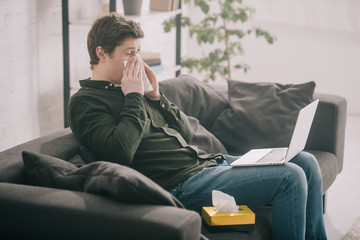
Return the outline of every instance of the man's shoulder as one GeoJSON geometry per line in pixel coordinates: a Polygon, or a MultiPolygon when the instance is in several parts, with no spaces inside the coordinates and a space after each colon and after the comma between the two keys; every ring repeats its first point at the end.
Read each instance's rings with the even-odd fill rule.
{"type": "Polygon", "coordinates": [[[120,87],[115,89],[115,87],[112,83],[103,81],[97,81],[86,79],[85,80],[81,80],[79,81],[80,87],[75,94],[73,94],[71,98],[74,100],[91,99],[96,99],[94,98],[103,99],[101,98],[107,99],[111,98],[112,95],[117,96],[122,96],[120,87]],[[115,91],[116,92],[121,92],[120,94],[118,94],[114,93],[114,89],[115,91]]]}
{"type": "Polygon", "coordinates": [[[86,106],[90,106],[95,107],[96,103],[98,103],[103,104],[105,100],[105,96],[102,97],[96,90],[88,89],[82,87],[70,97],[69,102],[69,106],[70,108],[79,106],[77,107],[85,108],[86,106]]]}
{"type": "Polygon", "coordinates": [[[73,94],[70,98],[69,103],[71,103],[81,101],[88,99],[92,97],[91,93],[88,91],[83,91],[83,88],[81,88],[73,94]]]}
{"type": "Polygon", "coordinates": [[[102,88],[87,86],[82,85],[80,89],[75,93],[71,97],[69,101],[69,105],[70,110],[75,109],[82,111],[86,109],[93,110],[97,109],[102,110],[106,109],[108,110],[110,109],[114,111],[121,107],[124,103],[124,97],[122,92],[120,88],[111,87],[107,88],[102,88]]]}

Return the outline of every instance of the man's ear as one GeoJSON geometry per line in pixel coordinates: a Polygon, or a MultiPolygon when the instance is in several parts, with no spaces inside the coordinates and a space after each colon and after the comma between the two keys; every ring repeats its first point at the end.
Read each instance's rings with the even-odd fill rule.
{"type": "Polygon", "coordinates": [[[104,50],[101,46],[98,46],[96,49],[96,54],[100,61],[105,61],[105,54],[106,54],[104,50]]]}

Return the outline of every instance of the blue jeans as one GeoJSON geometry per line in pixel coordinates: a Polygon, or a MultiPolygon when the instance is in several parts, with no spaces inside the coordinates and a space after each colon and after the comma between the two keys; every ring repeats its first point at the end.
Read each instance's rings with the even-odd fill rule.
{"type": "Polygon", "coordinates": [[[238,205],[247,205],[252,209],[272,203],[273,219],[273,232],[275,240],[284,239],[327,239],[323,220],[322,191],[322,186],[321,175],[318,163],[316,159],[312,154],[305,152],[301,152],[288,163],[284,165],[274,166],[240,167],[232,167],[228,165],[238,157],[226,155],[226,159],[220,158],[212,160],[217,162],[219,166],[209,167],[205,168],[174,188],[170,193],[180,200],[186,208],[200,212],[203,206],[212,206],[212,190],[219,190],[234,197],[238,205]]]}

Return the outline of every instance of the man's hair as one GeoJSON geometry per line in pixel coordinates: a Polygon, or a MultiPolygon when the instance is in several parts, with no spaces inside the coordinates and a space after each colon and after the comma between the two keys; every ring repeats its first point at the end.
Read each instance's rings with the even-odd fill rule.
{"type": "Polygon", "coordinates": [[[97,57],[96,50],[97,46],[101,46],[107,54],[111,55],[117,46],[122,44],[123,41],[128,38],[131,37],[136,39],[144,37],[144,34],[140,26],[140,24],[132,20],[125,18],[117,13],[113,12],[106,15],[97,18],[93,24],[88,34],[87,41],[88,52],[89,52],[91,68],[99,62],[99,58],[97,57]]]}

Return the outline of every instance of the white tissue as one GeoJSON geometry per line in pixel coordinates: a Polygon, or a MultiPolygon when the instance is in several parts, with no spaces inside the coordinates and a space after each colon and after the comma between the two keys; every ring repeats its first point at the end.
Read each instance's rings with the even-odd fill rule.
{"type": "MultiPolygon", "coordinates": [[[[142,73],[142,78],[144,85],[144,92],[148,92],[153,90],[152,86],[147,76],[145,71],[144,66],[142,63],[142,61],[140,57],[138,56],[140,55],[136,55],[133,57],[136,57],[140,62],[141,63],[140,66],[142,73]]],[[[126,67],[128,61],[124,61],[124,67],[126,67]]]]}
{"type": "Polygon", "coordinates": [[[213,205],[219,213],[220,212],[234,212],[238,211],[239,208],[235,201],[234,197],[222,192],[217,190],[213,190],[212,193],[212,201],[213,205]]]}

